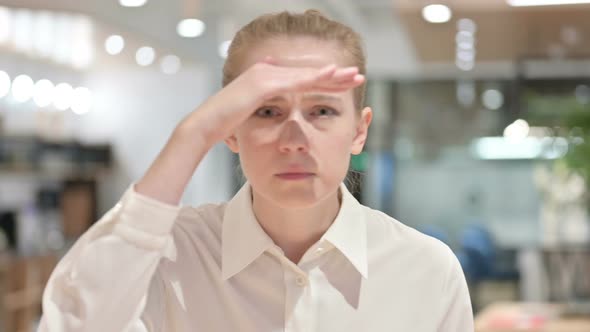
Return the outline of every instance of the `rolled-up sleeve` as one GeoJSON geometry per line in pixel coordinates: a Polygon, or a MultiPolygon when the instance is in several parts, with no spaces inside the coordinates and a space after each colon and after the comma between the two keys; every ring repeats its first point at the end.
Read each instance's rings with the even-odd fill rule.
{"type": "Polygon", "coordinates": [[[38,331],[42,332],[99,331],[146,331],[156,323],[157,317],[142,317],[149,292],[151,297],[158,297],[163,290],[161,283],[155,276],[157,265],[172,245],[171,230],[180,210],[180,206],[172,206],[135,192],[135,185],[131,184],[118,203],[98,220],[87,232],[82,235],[54,269],[43,294],[43,314],[38,331]]]}

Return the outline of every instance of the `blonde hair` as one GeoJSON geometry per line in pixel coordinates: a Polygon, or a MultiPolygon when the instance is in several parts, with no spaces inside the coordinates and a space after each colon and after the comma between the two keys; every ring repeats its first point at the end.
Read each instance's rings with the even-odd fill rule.
{"type": "MultiPolygon", "coordinates": [[[[285,11],[278,13],[262,15],[252,21],[243,27],[237,32],[230,45],[227,58],[223,68],[223,78],[222,83],[224,87],[237,77],[243,69],[240,60],[244,58],[243,54],[260,42],[277,37],[286,37],[307,36],[317,38],[321,40],[338,42],[346,53],[345,55],[350,65],[358,67],[360,74],[366,75],[366,63],[361,36],[349,27],[336,21],[329,19],[317,10],[308,10],[301,14],[292,13],[285,11]]],[[[360,112],[364,104],[366,84],[365,83],[355,88],[353,92],[355,109],[360,112]]]]}

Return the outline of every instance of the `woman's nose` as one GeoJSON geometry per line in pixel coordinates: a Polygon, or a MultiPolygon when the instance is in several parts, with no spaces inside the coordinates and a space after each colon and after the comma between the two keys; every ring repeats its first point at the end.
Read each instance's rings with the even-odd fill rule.
{"type": "Polygon", "coordinates": [[[290,114],[289,117],[284,124],[279,137],[279,148],[281,152],[290,152],[294,151],[305,152],[308,150],[309,138],[306,132],[306,125],[304,117],[299,112],[291,112],[294,113],[298,113],[300,114],[290,114]]]}

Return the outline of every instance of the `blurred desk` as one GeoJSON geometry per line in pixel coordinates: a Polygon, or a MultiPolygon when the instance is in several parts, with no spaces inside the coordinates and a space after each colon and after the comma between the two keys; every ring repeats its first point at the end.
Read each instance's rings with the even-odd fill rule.
{"type": "Polygon", "coordinates": [[[58,260],[57,255],[49,254],[42,256],[20,256],[4,254],[0,254],[0,332],[28,332],[32,330],[35,321],[40,316],[41,310],[42,292],[58,260]]]}
{"type": "Polygon", "coordinates": [[[590,316],[586,317],[562,317],[563,305],[542,303],[519,303],[507,302],[493,304],[484,309],[475,319],[475,332],[586,332],[590,331],[590,316]]]}

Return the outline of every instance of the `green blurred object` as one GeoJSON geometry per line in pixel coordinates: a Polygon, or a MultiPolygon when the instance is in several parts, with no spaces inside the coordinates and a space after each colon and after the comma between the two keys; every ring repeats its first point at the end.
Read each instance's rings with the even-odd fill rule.
{"type": "Polygon", "coordinates": [[[551,127],[554,131],[554,137],[565,137],[568,141],[568,151],[564,157],[555,161],[558,163],[564,163],[567,168],[578,173],[585,179],[586,187],[590,192],[590,104],[582,104],[571,91],[576,87],[571,84],[560,89],[553,87],[549,90],[536,91],[530,88],[525,94],[525,100],[527,111],[527,120],[531,126],[551,127]]]}
{"type": "Polygon", "coordinates": [[[590,191],[590,105],[583,106],[585,107],[580,106],[567,113],[566,114],[563,119],[562,127],[569,129],[570,133],[568,139],[570,143],[568,152],[565,156],[564,159],[568,168],[577,171],[586,180],[586,186],[590,191]]]}

